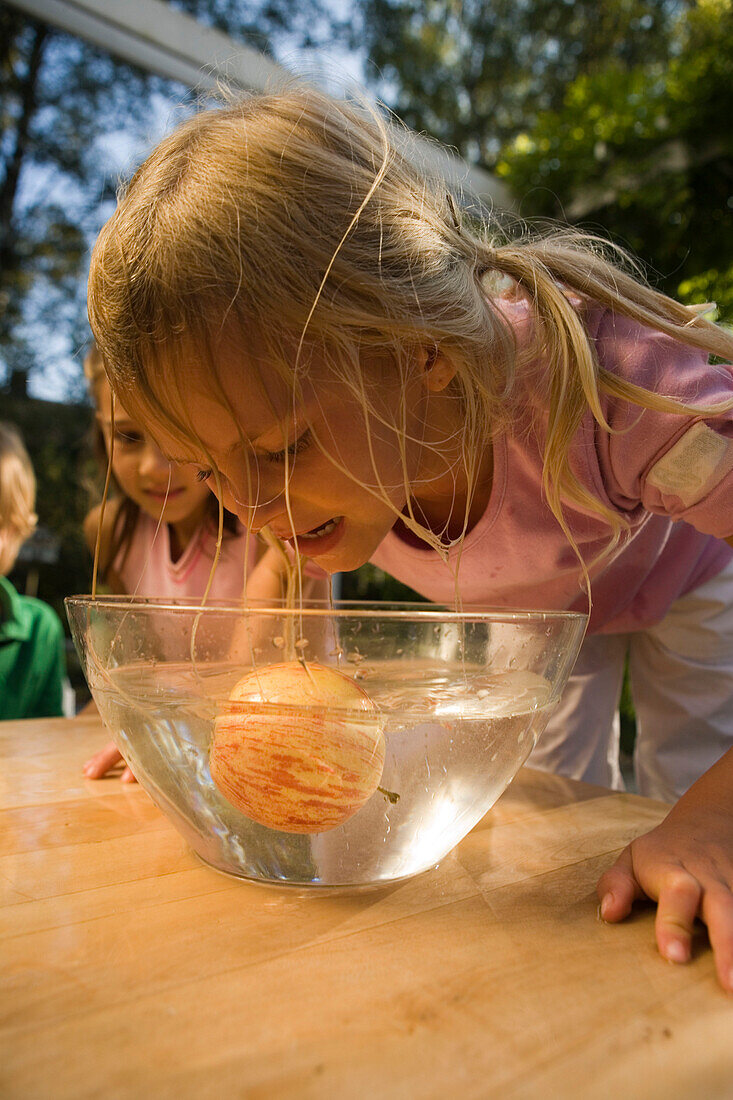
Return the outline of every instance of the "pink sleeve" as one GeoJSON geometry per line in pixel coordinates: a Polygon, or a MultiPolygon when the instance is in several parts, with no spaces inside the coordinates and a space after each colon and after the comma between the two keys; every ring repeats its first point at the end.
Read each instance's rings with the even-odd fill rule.
{"type": "MultiPolygon", "coordinates": [[[[701,532],[723,539],[733,533],[733,408],[715,415],[689,416],[644,409],[617,398],[609,398],[603,403],[612,431],[611,435],[596,427],[596,447],[603,484],[610,501],[620,510],[631,511],[641,506],[644,510],[687,522],[701,532]]],[[[728,365],[710,365],[707,354],[613,314],[603,313],[596,338],[600,361],[607,370],[645,389],[694,405],[733,402],[733,368],[728,365]]]]}

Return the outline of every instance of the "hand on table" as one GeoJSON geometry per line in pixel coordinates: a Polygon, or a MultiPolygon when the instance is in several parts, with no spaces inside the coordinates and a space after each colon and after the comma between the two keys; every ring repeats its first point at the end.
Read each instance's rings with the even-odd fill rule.
{"type": "MultiPolygon", "coordinates": [[[[83,767],[83,773],[87,779],[101,779],[121,762],[125,763],[122,755],[113,742],[109,742],[105,747],[86,761],[83,767]]],[[[136,782],[136,778],[130,768],[126,763],[120,777],[122,782],[136,782]]]]}
{"type": "Polygon", "coordinates": [[[720,983],[727,992],[733,993],[733,817],[729,792],[722,801],[715,796],[721,790],[709,782],[718,764],[684,795],[658,827],[633,841],[621,854],[615,864],[601,876],[597,888],[602,919],[613,923],[623,920],[628,915],[635,900],[646,896],[658,902],[655,929],[657,944],[662,956],[672,962],[683,963],[690,960],[692,929],[697,916],[706,924],[720,983]]]}

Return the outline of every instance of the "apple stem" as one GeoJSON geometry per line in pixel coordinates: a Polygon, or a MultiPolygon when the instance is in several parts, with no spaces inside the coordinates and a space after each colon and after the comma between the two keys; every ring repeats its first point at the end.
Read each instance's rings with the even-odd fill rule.
{"type": "Polygon", "coordinates": [[[391,804],[395,804],[399,801],[400,797],[398,793],[390,791],[378,785],[377,790],[385,796],[391,804]]]}

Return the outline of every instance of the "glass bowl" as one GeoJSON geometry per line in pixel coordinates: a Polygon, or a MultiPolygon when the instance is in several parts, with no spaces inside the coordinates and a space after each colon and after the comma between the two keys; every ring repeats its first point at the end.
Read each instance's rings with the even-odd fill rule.
{"type": "Polygon", "coordinates": [[[74,596],[65,601],[74,641],[94,700],[117,745],[139,781],[201,859],[221,871],[257,882],[319,887],[351,887],[384,884],[414,875],[437,864],[491,808],[531,752],[566,683],[584,634],[586,615],[562,612],[453,611],[430,604],[306,603],[303,608],[169,601],[113,596],[74,596]]]}

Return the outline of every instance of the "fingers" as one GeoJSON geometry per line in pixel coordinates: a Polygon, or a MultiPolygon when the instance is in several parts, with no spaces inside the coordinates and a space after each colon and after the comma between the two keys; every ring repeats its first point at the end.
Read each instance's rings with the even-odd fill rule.
{"type": "Polygon", "coordinates": [[[84,763],[82,771],[86,778],[93,779],[98,779],[103,777],[110,770],[123,759],[121,754],[115,745],[110,742],[101,750],[84,763]]]}
{"type": "Polygon", "coordinates": [[[631,848],[627,847],[621,854],[615,864],[600,877],[597,887],[597,893],[600,903],[599,910],[601,918],[608,922],[617,922],[628,916],[634,901],[646,895],[634,876],[631,848]]]}
{"type": "Polygon", "coordinates": [[[725,885],[721,884],[707,888],[703,900],[701,914],[707,926],[709,938],[714,954],[716,968],[721,985],[728,993],[733,993],[733,894],[725,885]]]}
{"type": "Polygon", "coordinates": [[[137,781],[135,776],[129,766],[126,766],[121,776],[121,781],[127,783],[136,783],[137,781]]]}
{"type": "MultiPolygon", "coordinates": [[[[718,839],[714,828],[706,849],[702,847],[695,836],[691,838],[672,829],[667,832],[661,827],[637,839],[623,851],[614,865],[600,877],[597,888],[600,916],[607,922],[617,922],[627,916],[634,901],[642,896],[656,901],[655,935],[660,956],[674,963],[687,963],[691,956],[692,938],[696,919],[700,918],[706,924],[720,984],[728,993],[733,993],[733,862],[730,858],[730,829],[727,822],[718,839]]],[[[713,814],[712,825],[719,829],[719,821],[713,814]]]]}
{"type": "Polygon", "coordinates": [[[702,896],[702,886],[695,877],[680,867],[669,872],[662,879],[659,892],[655,929],[657,944],[661,955],[672,962],[683,963],[689,960],[691,953],[691,942],[694,922],[699,910],[702,896]]]}

